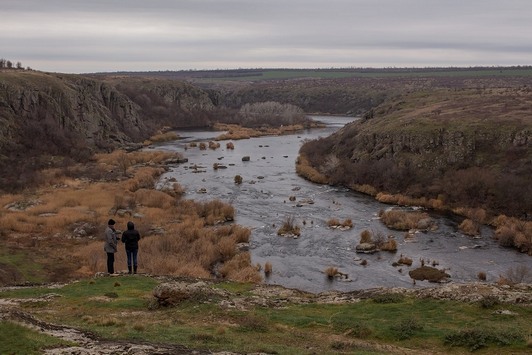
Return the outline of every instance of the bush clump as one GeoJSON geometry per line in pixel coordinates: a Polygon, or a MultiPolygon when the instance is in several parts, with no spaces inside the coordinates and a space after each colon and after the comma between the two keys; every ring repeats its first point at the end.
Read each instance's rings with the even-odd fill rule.
{"type": "Polygon", "coordinates": [[[478,350],[487,346],[490,344],[494,344],[500,346],[506,346],[519,341],[523,341],[523,336],[519,334],[508,331],[496,331],[498,332],[477,328],[473,328],[471,329],[466,329],[450,333],[445,336],[444,341],[445,344],[451,346],[467,347],[471,351],[478,350]]]}
{"type": "Polygon", "coordinates": [[[394,335],[398,340],[402,340],[409,339],[414,336],[417,332],[422,330],[423,326],[416,319],[412,318],[407,318],[402,320],[396,324],[391,326],[390,329],[394,335]]]}
{"type": "Polygon", "coordinates": [[[430,282],[441,282],[446,279],[450,277],[450,275],[441,270],[428,266],[423,266],[413,270],[409,271],[409,275],[412,279],[421,281],[426,280],[430,282]]]}
{"type": "Polygon", "coordinates": [[[276,233],[280,236],[289,235],[300,236],[300,227],[295,224],[295,222],[294,217],[287,217],[280,229],[276,233]]]}

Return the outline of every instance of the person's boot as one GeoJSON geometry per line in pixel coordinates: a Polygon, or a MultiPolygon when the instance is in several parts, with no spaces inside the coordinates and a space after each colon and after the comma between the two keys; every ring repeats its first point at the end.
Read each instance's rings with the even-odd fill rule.
{"type": "Polygon", "coordinates": [[[131,274],[132,272],[132,267],[130,266],[128,266],[128,274],[131,274]]]}
{"type": "Polygon", "coordinates": [[[134,269],[132,270],[134,270],[134,274],[138,273],[137,272],[137,265],[134,265],[134,269]]]}

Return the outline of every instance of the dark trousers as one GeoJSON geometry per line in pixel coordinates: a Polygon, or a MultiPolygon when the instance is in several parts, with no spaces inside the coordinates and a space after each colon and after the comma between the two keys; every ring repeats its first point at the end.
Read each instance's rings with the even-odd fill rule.
{"type": "Polygon", "coordinates": [[[129,267],[134,266],[136,267],[137,265],[137,261],[138,249],[126,249],[127,261],[128,268],[129,267]]]}
{"type": "Polygon", "coordinates": [[[114,253],[107,253],[107,269],[109,274],[113,274],[114,272],[114,253]]]}

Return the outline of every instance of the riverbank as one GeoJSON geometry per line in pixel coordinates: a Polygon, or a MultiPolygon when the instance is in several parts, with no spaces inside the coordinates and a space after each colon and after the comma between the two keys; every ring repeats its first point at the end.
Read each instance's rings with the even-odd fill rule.
{"type": "MultiPolygon", "coordinates": [[[[460,228],[464,233],[473,237],[480,235],[480,225],[486,225],[495,228],[495,238],[502,247],[513,247],[522,252],[532,256],[532,221],[502,215],[490,216],[487,211],[481,208],[476,208],[453,206],[446,204],[444,200],[439,198],[413,197],[403,194],[394,194],[384,191],[380,191],[375,187],[369,184],[351,184],[347,187],[353,190],[374,197],[377,201],[391,205],[421,207],[441,213],[452,213],[458,216],[464,217],[464,221],[461,223],[460,228]]],[[[332,184],[330,177],[324,174],[311,165],[308,158],[304,154],[300,154],[296,162],[296,171],[298,175],[310,181],[320,184],[332,184]]]]}
{"type": "MultiPolygon", "coordinates": [[[[0,195],[0,228],[3,242],[0,248],[0,284],[21,284],[27,282],[65,281],[93,275],[97,272],[106,270],[105,261],[106,256],[102,249],[104,229],[109,218],[113,218],[117,223],[117,229],[125,230],[126,222],[133,221],[141,234],[139,271],[155,274],[180,275],[209,278],[216,274],[220,277],[243,281],[260,281],[261,277],[255,265],[251,266],[249,254],[236,246],[248,244],[250,231],[246,228],[227,221],[234,221],[235,211],[233,207],[216,199],[202,202],[181,199],[184,190],[176,181],[168,183],[163,189],[155,190],[156,181],[167,169],[169,164],[179,164],[184,158],[179,154],[151,151],[116,151],[110,154],[99,154],[86,164],[78,164],[62,169],[43,170],[41,184],[20,194],[0,195]]],[[[119,245],[115,266],[118,271],[127,269],[123,246],[119,245]]]]}

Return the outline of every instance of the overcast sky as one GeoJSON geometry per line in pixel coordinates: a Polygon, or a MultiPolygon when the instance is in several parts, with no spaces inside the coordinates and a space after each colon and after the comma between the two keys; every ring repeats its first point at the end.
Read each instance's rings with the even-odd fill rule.
{"type": "Polygon", "coordinates": [[[263,68],[394,67],[532,65],[532,0],[199,0],[0,0],[0,57],[40,70],[75,73],[128,70],[138,71],[153,70],[263,68]]]}

